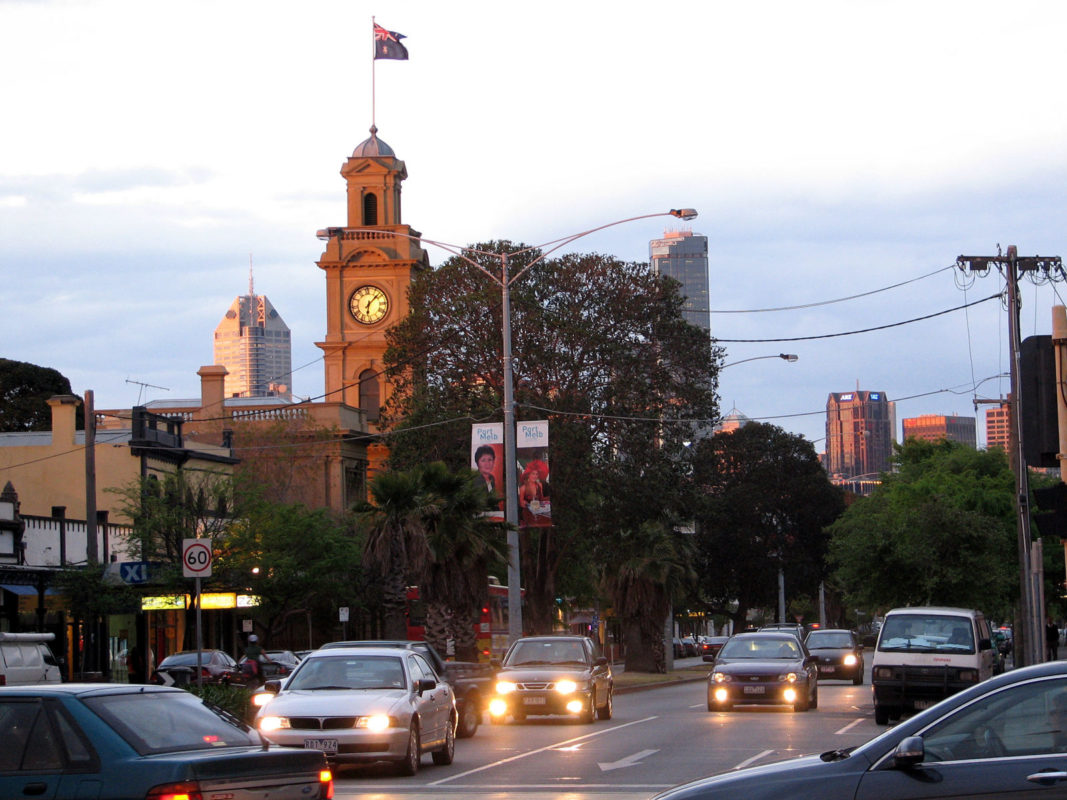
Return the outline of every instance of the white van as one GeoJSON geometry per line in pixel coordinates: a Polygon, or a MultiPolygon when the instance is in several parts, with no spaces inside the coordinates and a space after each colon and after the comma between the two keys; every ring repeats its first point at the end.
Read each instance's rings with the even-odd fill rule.
{"type": "Polygon", "coordinates": [[[0,633],[0,685],[19,685],[61,682],[61,669],[48,644],[55,636],[51,633],[0,633]]]}
{"type": "Polygon", "coordinates": [[[882,725],[899,718],[906,711],[917,711],[931,706],[942,699],[993,675],[995,659],[989,624],[980,612],[961,608],[939,607],[896,608],[887,613],[880,628],[871,668],[876,723],[882,725]]]}

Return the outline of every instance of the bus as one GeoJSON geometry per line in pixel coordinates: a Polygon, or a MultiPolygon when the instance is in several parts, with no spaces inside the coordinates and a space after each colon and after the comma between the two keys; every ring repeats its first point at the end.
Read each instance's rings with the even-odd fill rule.
{"type": "MultiPolygon", "coordinates": [[[[479,618],[475,623],[475,630],[480,661],[488,662],[493,658],[501,658],[507,649],[509,636],[508,595],[508,587],[500,584],[496,579],[490,578],[488,604],[482,607],[479,618]]],[[[411,640],[425,640],[425,621],[426,613],[425,604],[420,600],[418,587],[412,586],[407,588],[407,637],[411,640]]],[[[455,656],[449,647],[450,652],[441,655],[447,657],[455,656]]]]}

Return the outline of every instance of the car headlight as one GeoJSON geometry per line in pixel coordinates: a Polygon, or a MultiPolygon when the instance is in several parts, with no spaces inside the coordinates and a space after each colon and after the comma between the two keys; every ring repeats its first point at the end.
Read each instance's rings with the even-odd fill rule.
{"type": "Polygon", "coordinates": [[[731,675],[721,672],[714,672],[712,676],[712,680],[717,683],[727,682],[731,681],[731,675]]]}
{"type": "Polygon", "coordinates": [[[281,729],[290,729],[290,722],[287,717],[271,716],[265,716],[259,720],[259,729],[264,732],[269,732],[281,729]]]}
{"type": "Polygon", "coordinates": [[[517,687],[514,682],[506,681],[498,681],[496,685],[496,692],[499,694],[507,694],[515,691],[517,687]]]}
{"type": "Polygon", "coordinates": [[[794,671],[783,675],[779,676],[779,681],[784,681],[790,683],[795,683],[797,680],[797,675],[794,671]]]}
{"type": "Polygon", "coordinates": [[[251,702],[253,706],[260,708],[266,705],[275,698],[276,694],[269,692],[258,692],[252,695],[251,702]]]}
{"type": "Polygon", "coordinates": [[[577,690],[578,686],[576,682],[568,679],[566,679],[555,682],[555,691],[561,694],[572,694],[577,690]]]}
{"type": "Polygon", "coordinates": [[[847,654],[844,659],[843,662],[845,666],[855,666],[858,661],[857,657],[853,654],[847,654]]]}
{"type": "Polygon", "coordinates": [[[356,728],[363,728],[374,731],[379,731],[384,730],[390,727],[391,721],[389,716],[381,714],[363,716],[358,718],[356,724],[356,728]]]}

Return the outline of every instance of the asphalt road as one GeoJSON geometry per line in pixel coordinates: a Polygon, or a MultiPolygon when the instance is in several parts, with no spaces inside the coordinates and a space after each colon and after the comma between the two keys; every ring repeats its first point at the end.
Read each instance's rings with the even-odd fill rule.
{"type": "Polygon", "coordinates": [[[870,685],[854,686],[849,682],[821,681],[818,709],[796,714],[789,707],[739,707],[728,713],[708,713],[704,681],[658,687],[617,695],[613,720],[582,724],[556,718],[532,718],[523,724],[485,724],[473,738],[457,741],[455,763],[446,767],[434,766],[427,754],[418,775],[404,779],[381,767],[364,767],[342,770],[335,779],[337,800],[405,800],[409,798],[458,797],[485,800],[516,797],[522,800],[645,800],[666,787],[717,772],[860,744],[884,730],[874,724],[870,685]]]}

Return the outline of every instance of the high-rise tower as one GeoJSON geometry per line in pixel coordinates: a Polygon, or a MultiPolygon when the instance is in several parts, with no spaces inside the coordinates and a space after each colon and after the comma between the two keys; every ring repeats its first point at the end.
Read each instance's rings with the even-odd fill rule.
{"type": "Polygon", "coordinates": [[[235,299],[214,332],[214,363],[225,366],[228,373],[225,378],[225,395],[229,397],[260,397],[277,396],[291,399],[291,332],[266,296],[256,295],[250,269],[249,294],[235,299]]]}
{"type": "Polygon", "coordinates": [[[826,468],[831,477],[875,476],[889,469],[893,437],[893,422],[892,407],[883,392],[857,391],[830,394],[827,403],[826,438],[826,468]]]}
{"type": "Polygon", "coordinates": [[[708,260],[708,240],[706,236],[688,231],[666,231],[663,237],[650,241],[650,262],[654,273],[671,276],[681,284],[681,293],[686,298],[683,307],[683,315],[688,322],[710,333],[710,314],[708,260]]]}

